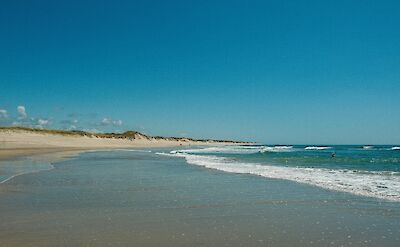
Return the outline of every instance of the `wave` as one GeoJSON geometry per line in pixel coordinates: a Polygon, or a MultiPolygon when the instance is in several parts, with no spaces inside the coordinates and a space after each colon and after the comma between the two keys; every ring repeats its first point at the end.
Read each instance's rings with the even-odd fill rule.
{"type": "Polygon", "coordinates": [[[215,153],[230,154],[248,154],[257,153],[261,151],[264,147],[265,146],[221,146],[217,147],[211,147],[199,149],[195,149],[177,150],[171,152],[178,153],[182,153],[201,154],[211,154],[215,153]]]}
{"type": "Polygon", "coordinates": [[[280,145],[278,146],[274,146],[275,149],[291,149],[294,147],[292,146],[288,146],[280,145]]]}
{"type": "Polygon", "coordinates": [[[308,146],[303,149],[308,150],[323,150],[330,149],[333,147],[323,146],[308,146]]]}
{"type": "Polygon", "coordinates": [[[363,145],[362,149],[374,149],[374,146],[368,145],[364,146],[363,145]]]}
{"type": "Polygon", "coordinates": [[[366,196],[395,201],[400,201],[400,172],[394,172],[382,171],[384,172],[349,170],[345,169],[337,170],[317,168],[283,167],[279,166],[263,165],[256,163],[246,163],[240,162],[224,157],[197,155],[180,152],[176,153],[159,153],[157,154],[185,158],[189,164],[201,166],[212,169],[233,173],[250,174],[257,175],[268,178],[288,180],[306,184],[312,185],[331,190],[346,192],[358,195],[366,196]]]}
{"type": "Polygon", "coordinates": [[[196,149],[176,150],[171,152],[174,153],[179,153],[200,154],[251,154],[269,152],[286,152],[291,151],[293,150],[293,146],[284,146],[278,145],[280,146],[229,146],[209,147],[200,149],[196,149]]]}
{"type": "Polygon", "coordinates": [[[400,146],[395,146],[391,147],[385,146],[377,146],[368,145],[364,146],[361,146],[357,148],[353,148],[353,150],[357,150],[374,151],[398,151],[400,150],[400,146]]]}
{"type": "Polygon", "coordinates": [[[261,153],[270,152],[286,152],[293,151],[293,146],[276,146],[272,147],[267,146],[263,147],[260,151],[261,153]]]}

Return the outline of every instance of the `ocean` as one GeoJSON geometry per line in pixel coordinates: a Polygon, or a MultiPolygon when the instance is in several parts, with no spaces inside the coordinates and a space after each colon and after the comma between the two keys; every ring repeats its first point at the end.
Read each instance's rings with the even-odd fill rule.
{"type": "Polygon", "coordinates": [[[387,200],[400,201],[400,146],[394,146],[327,145],[314,146],[304,145],[287,146],[254,145],[250,146],[237,146],[211,147],[199,149],[192,149],[174,150],[169,153],[160,153],[160,154],[185,158],[189,164],[196,165],[232,173],[238,173],[258,175],[267,178],[289,180],[312,185],[327,189],[341,191],[366,196],[379,198],[387,200]]]}
{"type": "Polygon", "coordinates": [[[399,153],[390,146],[363,147],[359,146],[339,146],[319,147],[258,145],[250,146],[197,147],[174,149],[119,150],[86,152],[59,162],[41,164],[38,160],[33,160],[29,157],[0,162],[0,173],[3,177],[0,186],[0,246],[211,246],[397,246],[400,241],[400,204],[398,200],[399,153]]]}

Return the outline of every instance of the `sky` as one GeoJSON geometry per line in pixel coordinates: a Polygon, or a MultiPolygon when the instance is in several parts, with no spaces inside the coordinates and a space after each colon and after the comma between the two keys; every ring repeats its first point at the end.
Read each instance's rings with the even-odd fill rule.
{"type": "Polygon", "coordinates": [[[0,2],[0,125],[19,125],[41,128],[74,129],[104,132],[134,130],[153,135],[245,140],[276,144],[400,144],[400,1],[216,1],[69,1],[17,0],[0,2]]]}

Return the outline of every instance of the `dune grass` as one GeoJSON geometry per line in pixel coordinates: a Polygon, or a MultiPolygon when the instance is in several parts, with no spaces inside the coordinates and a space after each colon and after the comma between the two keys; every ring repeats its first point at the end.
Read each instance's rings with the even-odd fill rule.
{"type": "Polygon", "coordinates": [[[0,126],[0,131],[24,131],[34,133],[46,134],[68,136],[83,136],[95,138],[102,138],[125,139],[129,139],[131,140],[136,139],[159,140],[177,141],[186,142],[194,141],[195,142],[206,142],[229,143],[241,143],[245,144],[250,142],[246,142],[227,140],[223,140],[201,139],[196,139],[185,137],[171,137],[153,136],[149,136],[136,131],[128,131],[121,133],[96,133],[78,130],[67,130],[47,129],[31,128],[27,127],[13,126],[0,126]]]}

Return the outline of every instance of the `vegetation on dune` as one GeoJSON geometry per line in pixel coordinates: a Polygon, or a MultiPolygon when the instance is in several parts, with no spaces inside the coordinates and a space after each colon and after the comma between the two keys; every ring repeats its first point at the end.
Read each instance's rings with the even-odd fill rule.
{"type": "Polygon", "coordinates": [[[47,134],[67,136],[79,136],[95,138],[104,138],[123,139],[127,139],[131,140],[135,139],[158,140],[176,141],[187,142],[193,141],[196,142],[206,142],[229,143],[245,143],[247,142],[242,142],[227,140],[216,140],[196,139],[185,137],[171,137],[153,136],[149,136],[136,131],[128,131],[121,133],[94,133],[85,131],[77,130],[63,130],[49,129],[27,128],[29,127],[11,126],[0,127],[0,131],[25,131],[34,133],[47,134]]]}

